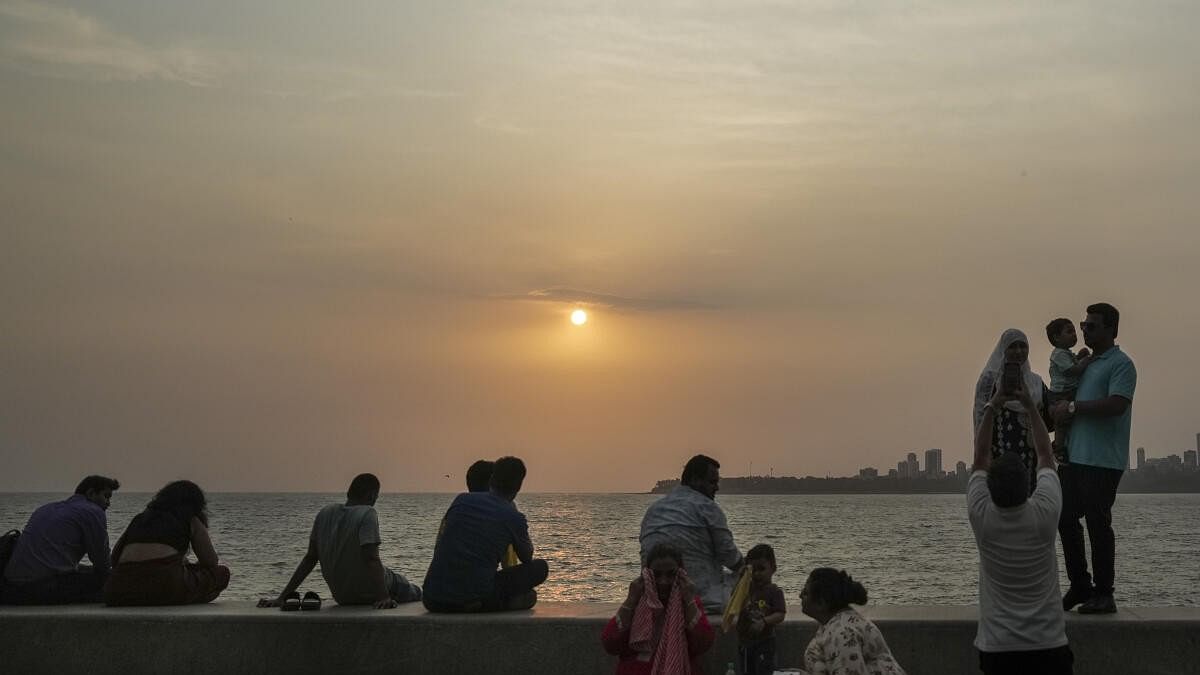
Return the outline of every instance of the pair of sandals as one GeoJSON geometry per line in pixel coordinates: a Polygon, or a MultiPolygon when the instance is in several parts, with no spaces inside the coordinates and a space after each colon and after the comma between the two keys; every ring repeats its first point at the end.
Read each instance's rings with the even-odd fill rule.
{"type": "Polygon", "coordinates": [[[292,592],[285,598],[283,604],[279,607],[283,611],[317,611],[321,609],[322,601],[319,595],[312,591],[307,591],[302,598],[298,592],[292,592]]]}

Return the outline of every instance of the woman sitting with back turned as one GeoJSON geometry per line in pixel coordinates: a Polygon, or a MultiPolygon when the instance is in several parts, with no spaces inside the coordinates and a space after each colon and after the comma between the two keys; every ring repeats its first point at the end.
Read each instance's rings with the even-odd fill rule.
{"type": "Polygon", "coordinates": [[[602,632],[601,640],[606,651],[619,657],[615,675],[704,675],[700,657],[713,644],[714,632],[707,620],[695,587],[687,577],[682,564],[682,553],[668,545],[660,544],[651,548],[641,575],[631,583],[627,598],[602,632]]]}
{"type": "Polygon", "coordinates": [[[135,516],[113,549],[113,570],[104,590],[105,604],[112,606],[173,605],[211,602],[227,587],[230,577],[230,569],[220,564],[209,535],[205,495],[198,485],[190,481],[181,480],[170,483],[160,490],[143,512],[135,516]],[[185,557],[189,547],[196,554],[196,563],[188,562],[185,557]]]}
{"type": "Polygon", "coordinates": [[[828,568],[818,568],[812,571],[800,595],[803,613],[817,620],[820,626],[805,651],[805,670],[810,675],[904,675],[904,671],[893,657],[882,635],[876,626],[850,607],[851,603],[861,605],[867,602],[867,593],[862,584],[854,581],[846,572],[828,568]]]}

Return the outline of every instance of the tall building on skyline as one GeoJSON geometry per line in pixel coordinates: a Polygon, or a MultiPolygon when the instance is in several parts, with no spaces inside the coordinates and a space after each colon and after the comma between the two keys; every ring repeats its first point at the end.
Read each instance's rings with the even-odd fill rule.
{"type": "Polygon", "coordinates": [[[968,468],[965,462],[961,460],[956,463],[956,474],[960,477],[965,477],[968,473],[968,468]]]}
{"type": "Polygon", "coordinates": [[[897,477],[903,479],[911,477],[908,475],[909,465],[907,461],[898,462],[896,470],[897,477]]]}
{"type": "Polygon", "coordinates": [[[1138,447],[1136,451],[1136,468],[1139,472],[1144,469],[1146,464],[1146,455],[1144,447],[1138,447]]]}
{"type": "Polygon", "coordinates": [[[921,476],[920,468],[920,464],[915,452],[908,453],[906,462],[908,466],[907,473],[909,478],[917,478],[921,476]]]}
{"type": "Polygon", "coordinates": [[[1198,468],[1198,450],[1186,450],[1183,454],[1183,463],[1184,467],[1194,469],[1198,468]]]}
{"type": "Polygon", "coordinates": [[[925,451],[925,475],[931,478],[936,478],[942,475],[942,450],[939,448],[932,448],[925,451]]]}

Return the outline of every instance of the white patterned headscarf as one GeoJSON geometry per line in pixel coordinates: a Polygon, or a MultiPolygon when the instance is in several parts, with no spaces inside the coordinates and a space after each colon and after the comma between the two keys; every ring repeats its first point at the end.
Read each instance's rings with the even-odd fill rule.
{"type": "MultiPolygon", "coordinates": [[[[981,379],[991,373],[996,383],[1000,383],[1007,348],[1015,342],[1023,342],[1028,346],[1029,342],[1025,333],[1019,329],[1011,328],[1004,331],[980,375],[981,379]]],[[[1042,408],[1042,392],[1044,385],[1040,376],[1032,372],[1027,358],[1021,365],[1021,371],[1026,390],[1029,394],[1037,408],[1042,408]]],[[[1017,412],[1024,412],[1019,401],[1009,401],[1004,406],[1010,410],[1017,412]]]]}

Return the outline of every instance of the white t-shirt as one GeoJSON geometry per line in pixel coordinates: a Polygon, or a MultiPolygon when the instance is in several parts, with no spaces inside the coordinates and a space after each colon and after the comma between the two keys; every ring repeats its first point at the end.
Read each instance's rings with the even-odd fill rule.
{"type": "Polygon", "coordinates": [[[1044,468],[1038,471],[1036,488],[1025,504],[1015,507],[1001,509],[994,504],[987,486],[987,472],[975,471],[970,477],[967,489],[968,514],[979,552],[979,593],[980,615],[975,645],[982,652],[1026,651],[1056,648],[1067,644],[1059,584],[1055,542],[1062,503],[1062,490],[1055,470],[1044,468]]]}
{"type": "MultiPolygon", "coordinates": [[[[377,514],[373,506],[359,505],[330,504],[320,511],[314,521],[311,538],[316,539],[321,572],[338,604],[346,605],[371,603],[378,599],[378,581],[369,572],[360,547],[364,545],[381,543],[377,514]]],[[[392,572],[384,567],[385,583],[389,589],[392,583],[392,572]]]]}

